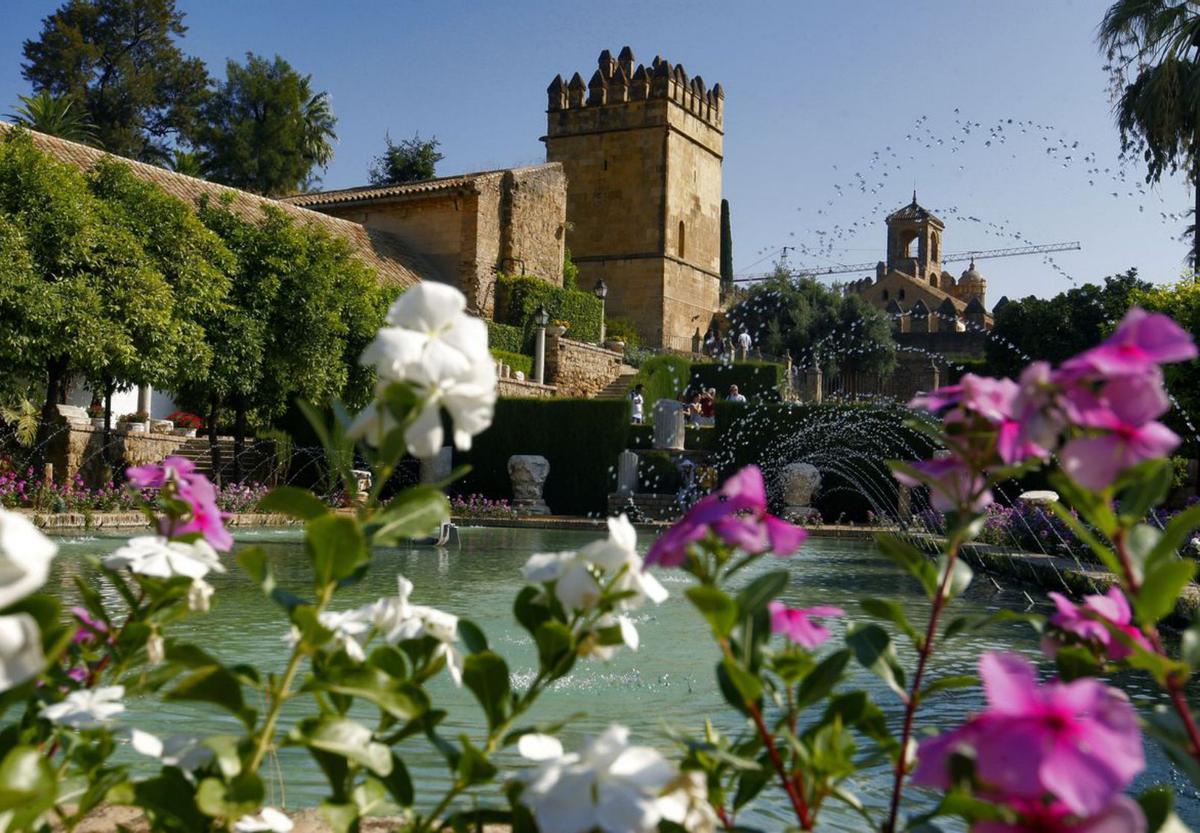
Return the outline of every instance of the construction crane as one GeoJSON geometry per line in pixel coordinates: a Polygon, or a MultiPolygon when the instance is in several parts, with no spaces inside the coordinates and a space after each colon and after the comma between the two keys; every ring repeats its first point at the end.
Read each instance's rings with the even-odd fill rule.
{"type": "MultiPolygon", "coordinates": [[[[1031,255],[1080,250],[1082,245],[1077,241],[986,250],[965,251],[944,255],[941,260],[942,264],[958,262],[1007,257],[1031,255]]],[[[877,262],[867,262],[854,264],[812,268],[799,268],[788,270],[793,277],[805,276],[810,277],[858,272],[874,272],[877,262]]],[[[769,275],[769,272],[756,275],[734,279],[735,283],[753,282],[769,275]]]]}

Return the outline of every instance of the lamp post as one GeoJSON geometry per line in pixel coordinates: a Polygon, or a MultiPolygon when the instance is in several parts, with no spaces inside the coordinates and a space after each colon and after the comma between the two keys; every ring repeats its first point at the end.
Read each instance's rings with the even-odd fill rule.
{"type": "Polygon", "coordinates": [[[534,314],[534,322],[537,328],[535,340],[534,369],[534,376],[537,384],[545,384],[545,349],[546,327],[549,322],[549,314],[543,305],[539,305],[534,314]]]}
{"type": "Polygon", "coordinates": [[[607,286],[601,278],[596,284],[593,291],[596,297],[600,300],[601,304],[600,329],[599,342],[602,346],[605,340],[605,301],[608,291],[607,286]]]}

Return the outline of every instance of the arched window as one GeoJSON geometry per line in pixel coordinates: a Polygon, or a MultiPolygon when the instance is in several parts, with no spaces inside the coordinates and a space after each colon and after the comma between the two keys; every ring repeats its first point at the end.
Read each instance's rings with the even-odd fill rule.
{"type": "Polygon", "coordinates": [[[885,301],[889,299],[889,293],[887,289],[883,289],[881,299],[885,301]]]}
{"type": "Polygon", "coordinates": [[[684,221],[680,220],[678,225],[677,256],[682,259],[686,257],[686,230],[684,221]]]}
{"type": "Polygon", "coordinates": [[[934,262],[939,260],[939,237],[936,233],[931,236],[932,247],[931,258],[934,262]]]}
{"type": "Polygon", "coordinates": [[[905,290],[901,288],[898,292],[898,296],[900,300],[904,300],[905,298],[905,290]]]}

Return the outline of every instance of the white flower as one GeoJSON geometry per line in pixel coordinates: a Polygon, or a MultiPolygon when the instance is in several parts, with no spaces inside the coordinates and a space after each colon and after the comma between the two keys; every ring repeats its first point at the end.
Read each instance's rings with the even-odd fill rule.
{"type": "Polygon", "coordinates": [[[597,604],[601,595],[601,588],[590,568],[590,564],[580,553],[568,551],[555,553],[541,553],[532,555],[521,570],[526,580],[541,583],[555,582],[554,593],[566,610],[589,610],[597,604]]]}
{"type": "Polygon", "coordinates": [[[50,564],[57,552],[57,546],[52,542],[29,520],[20,514],[0,509],[0,609],[6,608],[38,589],[44,584],[48,576],[50,564]]]}
{"type": "Polygon", "coordinates": [[[0,617],[0,691],[5,691],[27,680],[41,672],[45,664],[40,631],[37,623],[29,613],[19,613],[0,617]]]}
{"type": "Polygon", "coordinates": [[[289,833],[293,828],[293,822],[287,815],[271,807],[264,807],[258,816],[244,815],[236,821],[234,828],[237,833],[289,833]]]}
{"type": "Polygon", "coordinates": [[[140,754],[160,760],[164,766],[176,767],[189,776],[192,771],[208,763],[214,757],[211,749],[202,745],[198,737],[187,735],[175,735],[162,739],[150,733],[134,728],[130,734],[131,747],[140,754]]]}
{"type": "Polygon", "coordinates": [[[116,715],[125,710],[125,706],[121,701],[125,691],[124,686],[113,686],[79,690],[69,693],[63,701],[42,707],[39,714],[42,718],[58,724],[78,729],[93,728],[106,724],[116,715]]]}
{"type": "Polygon", "coordinates": [[[370,628],[370,622],[364,619],[360,610],[353,610],[342,612],[325,611],[319,614],[318,621],[320,625],[333,633],[333,642],[335,646],[343,648],[350,659],[356,662],[361,662],[365,660],[363,641],[370,628]]]}
{"type": "Polygon", "coordinates": [[[189,610],[200,613],[207,613],[211,608],[211,600],[214,594],[214,588],[202,578],[195,578],[188,590],[187,599],[189,610]]]}
{"type": "Polygon", "coordinates": [[[169,540],[162,536],[139,536],[132,539],[104,559],[104,565],[114,570],[126,567],[135,573],[151,577],[164,578],[183,576],[198,579],[213,571],[222,573],[226,571],[214,549],[203,538],[190,543],[169,540]]]}
{"type": "Polygon", "coordinates": [[[155,632],[149,636],[146,643],[147,661],[153,665],[161,664],[165,659],[165,645],[163,637],[159,633],[155,632]]]}
{"type": "Polygon", "coordinates": [[[665,792],[659,799],[658,806],[663,818],[677,824],[690,833],[714,833],[719,827],[719,820],[708,798],[706,781],[702,772],[688,771],[683,773],[665,792]]]}
{"type": "Polygon", "coordinates": [[[584,655],[607,661],[611,660],[617,653],[622,644],[637,652],[640,645],[640,636],[633,623],[626,617],[606,614],[597,620],[595,628],[600,629],[618,628],[621,639],[621,644],[600,644],[596,635],[581,642],[581,650],[584,655]]]}
{"type": "Polygon", "coordinates": [[[428,606],[410,604],[409,599],[414,585],[402,575],[397,575],[398,592],[396,596],[382,598],[360,610],[359,615],[373,622],[375,628],[389,644],[430,636],[440,643],[434,653],[434,658],[445,657],[448,672],[456,685],[462,685],[463,656],[456,648],[458,617],[428,606]]]}
{"type": "Polygon", "coordinates": [[[659,795],[679,774],[661,754],[651,748],[628,745],[629,730],[622,726],[613,725],[588,745],[582,753],[564,754],[560,743],[552,737],[540,735],[523,736],[518,745],[519,752],[540,765],[521,776],[527,785],[519,798],[533,813],[540,829],[564,833],[584,833],[598,828],[606,833],[646,833],[655,830],[663,814],[659,804],[659,795]]]}
{"type": "MultiPolygon", "coordinates": [[[[407,449],[418,458],[431,457],[444,445],[440,411],[444,406],[453,420],[455,445],[462,450],[470,449],[472,437],[486,429],[491,423],[496,396],[496,380],[484,322],[465,313],[466,298],[451,286],[425,281],[405,291],[389,309],[387,320],[391,326],[382,328],[361,355],[360,363],[374,367],[378,378],[377,395],[394,382],[409,382],[423,398],[423,406],[414,423],[405,430],[407,449]]],[[[385,405],[377,402],[359,414],[347,434],[376,445],[396,425],[385,405]]]]}

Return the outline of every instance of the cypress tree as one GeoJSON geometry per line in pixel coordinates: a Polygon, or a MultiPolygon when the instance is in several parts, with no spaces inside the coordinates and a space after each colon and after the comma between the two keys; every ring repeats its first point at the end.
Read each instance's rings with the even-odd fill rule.
{"type": "Polygon", "coordinates": [[[722,288],[726,290],[731,289],[733,285],[734,275],[732,255],[732,240],[729,201],[722,198],[721,204],[720,227],[720,280],[722,288]]]}

